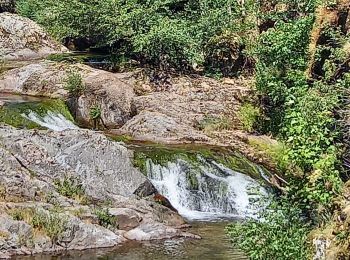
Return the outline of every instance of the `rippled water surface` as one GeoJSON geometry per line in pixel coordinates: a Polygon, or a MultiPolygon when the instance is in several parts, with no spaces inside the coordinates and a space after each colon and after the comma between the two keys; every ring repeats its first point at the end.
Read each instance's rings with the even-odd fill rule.
{"type": "Polygon", "coordinates": [[[79,259],[99,259],[138,260],[162,260],[175,259],[173,260],[188,259],[215,260],[233,260],[246,259],[240,251],[233,249],[226,235],[224,230],[227,223],[223,222],[218,223],[206,222],[198,222],[193,224],[193,228],[189,231],[203,236],[201,240],[180,239],[175,239],[160,241],[149,242],[145,243],[129,242],[120,247],[112,249],[107,249],[95,251],[69,252],[71,253],[56,256],[44,255],[21,257],[14,258],[18,260],[51,260],[55,259],[59,260],[64,259],[70,259],[74,260],[79,259]]]}

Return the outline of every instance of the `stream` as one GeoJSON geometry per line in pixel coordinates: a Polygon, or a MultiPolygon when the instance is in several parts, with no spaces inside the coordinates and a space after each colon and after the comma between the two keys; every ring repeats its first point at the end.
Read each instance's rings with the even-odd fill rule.
{"type": "MultiPolygon", "coordinates": [[[[202,240],[192,240],[184,238],[145,242],[128,242],[116,248],[70,252],[58,255],[17,256],[13,259],[119,259],[123,260],[136,259],[144,260],[149,259],[157,260],[178,259],[246,259],[242,253],[232,247],[225,233],[225,225],[249,217],[255,218],[263,206],[258,202],[260,197],[266,196],[268,192],[259,175],[262,171],[260,167],[237,155],[230,155],[230,160],[223,160],[215,153],[203,153],[198,150],[191,151],[185,147],[183,149],[164,147],[151,147],[140,144],[125,144],[135,151],[135,156],[140,159],[140,168],[161,194],[165,196],[178,211],[192,226],[189,231],[202,237],[202,240]]],[[[50,107],[50,102],[34,98],[0,94],[0,103],[4,104],[0,109],[0,122],[18,117],[16,121],[17,127],[27,127],[49,129],[56,131],[78,128],[61,108],[50,107]],[[13,115],[14,110],[17,114],[13,115]]]]}

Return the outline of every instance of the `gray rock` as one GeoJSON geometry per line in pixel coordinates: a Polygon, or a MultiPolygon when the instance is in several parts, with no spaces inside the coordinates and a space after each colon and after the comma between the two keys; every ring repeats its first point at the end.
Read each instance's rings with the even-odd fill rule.
{"type": "Polygon", "coordinates": [[[210,138],[204,134],[190,126],[179,122],[175,119],[164,114],[158,113],[159,112],[142,111],[137,115],[125,124],[120,130],[122,133],[131,135],[136,138],[139,139],[157,141],[163,140],[165,142],[180,141],[185,142],[187,141],[192,142],[197,141],[202,142],[206,142],[210,140],[210,138]]]}
{"type": "MultiPolygon", "coordinates": [[[[0,126],[0,145],[10,152],[16,158],[11,161],[16,160],[29,171],[36,175],[40,179],[52,184],[57,179],[62,179],[68,176],[73,176],[79,179],[87,195],[93,199],[100,200],[113,199],[113,195],[131,196],[147,179],[138,169],[134,168],[131,159],[133,155],[131,151],[119,144],[109,140],[103,135],[95,133],[91,131],[77,130],[68,131],[60,133],[56,132],[49,132],[18,130],[10,127],[0,126]]],[[[1,160],[2,164],[7,164],[7,160],[1,160]]]]}
{"type": "Polygon", "coordinates": [[[103,227],[97,225],[85,223],[81,221],[77,218],[72,217],[68,226],[68,231],[65,240],[66,244],[66,248],[70,250],[79,250],[99,248],[112,247],[120,244],[126,241],[124,237],[113,232],[103,227]]]}
{"type": "Polygon", "coordinates": [[[41,27],[34,22],[27,18],[22,17],[18,15],[4,12],[6,13],[0,13],[0,58],[7,60],[38,59],[54,53],[59,53],[67,51],[67,49],[61,45],[57,43],[46,34],[41,27]]]}
{"type": "Polygon", "coordinates": [[[142,218],[140,214],[136,211],[132,209],[126,208],[112,208],[110,209],[109,210],[110,214],[116,217],[118,223],[118,227],[119,229],[128,231],[138,226],[142,220],[142,218]]]}
{"type": "Polygon", "coordinates": [[[144,241],[145,240],[164,239],[168,239],[176,237],[186,237],[191,238],[200,239],[200,237],[189,233],[183,232],[177,229],[163,225],[164,224],[157,224],[146,224],[140,225],[140,226],[125,233],[124,232],[124,237],[125,237],[130,240],[144,241]]]}

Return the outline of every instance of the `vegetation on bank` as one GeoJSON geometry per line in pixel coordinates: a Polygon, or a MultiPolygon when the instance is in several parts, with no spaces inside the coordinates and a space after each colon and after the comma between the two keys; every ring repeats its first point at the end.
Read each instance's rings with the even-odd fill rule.
{"type": "MultiPolygon", "coordinates": [[[[124,1],[68,0],[58,1],[48,0],[18,0],[17,9],[21,14],[29,17],[46,27],[51,34],[63,41],[80,46],[99,48],[110,51],[122,59],[132,59],[156,66],[163,70],[174,69],[195,72],[205,72],[211,75],[236,76],[247,70],[255,69],[256,91],[260,98],[260,109],[247,103],[238,114],[246,130],[271,134],[281,142],[283,153],[275,153],[281,176],[285,180],[282,196],[264,212],[263,221],[252,220],[228,227],[228,231],[234,243],[242,249],[253,259],[306,259],[310,252],[307,242],[307,236],[310,230],[327,222],[333,212],[334,200],[342,191],[342,185],[347,176],[342,176],[343,124],[338,121],[350,83],[349,64],[350,54],[349,42],[350,37],[346,22],[340,15],[350,8],[347,1],[297,0],[256,1],[218,0],[193,1],[187,0],[124,1]]],[[[142,169],[146,157],[140,156],[136,162],[142,169]]],[[[217,127],[227,127],[225,122],[219,122],[217,127]]],[[[156,156],[162,164],[162,157],[156,156]]]]}

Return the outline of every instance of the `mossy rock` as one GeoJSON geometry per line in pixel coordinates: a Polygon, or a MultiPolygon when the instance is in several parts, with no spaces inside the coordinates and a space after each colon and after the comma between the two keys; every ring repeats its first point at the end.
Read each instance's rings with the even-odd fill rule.
{"type": "Polygon", "coordinates": [[[36,113],[40,116],[44,116],[50,111],[62,114],[65,118],[73,122],[74,120],[67,107],[64,101],[57,99],[46,99],[39,102],[32,102],[14,103],[6,104],[2,107],[0,107],[0,122],[19,128],[34,129],[44,129],[41,126],[24,117],[23,114],[28,115],[31,111],[36,113]]]}
{"type": "Polygon", "coordinates": [[[193,169],[190,169],[186,175],[188,179],[190,187],[194,189],[198,189],[198,183],[195,169],[203,163],[202,160],[214,161],[230,169],[247,175],[255,179],[260,180],[262,179],[258,166],[243,156],[229,149],[215,147],[203,148],[203,146],[190,146],[186,145],[180,146],[147,145],[145,146],[139,146],[134,149],[134,166],[138,168],[147,176],[147,163],[150,159],[155,164],[165,166],[170,162],[175,162],[178,160],[184,160],[188,162],[192,165],[193,169]]]}

